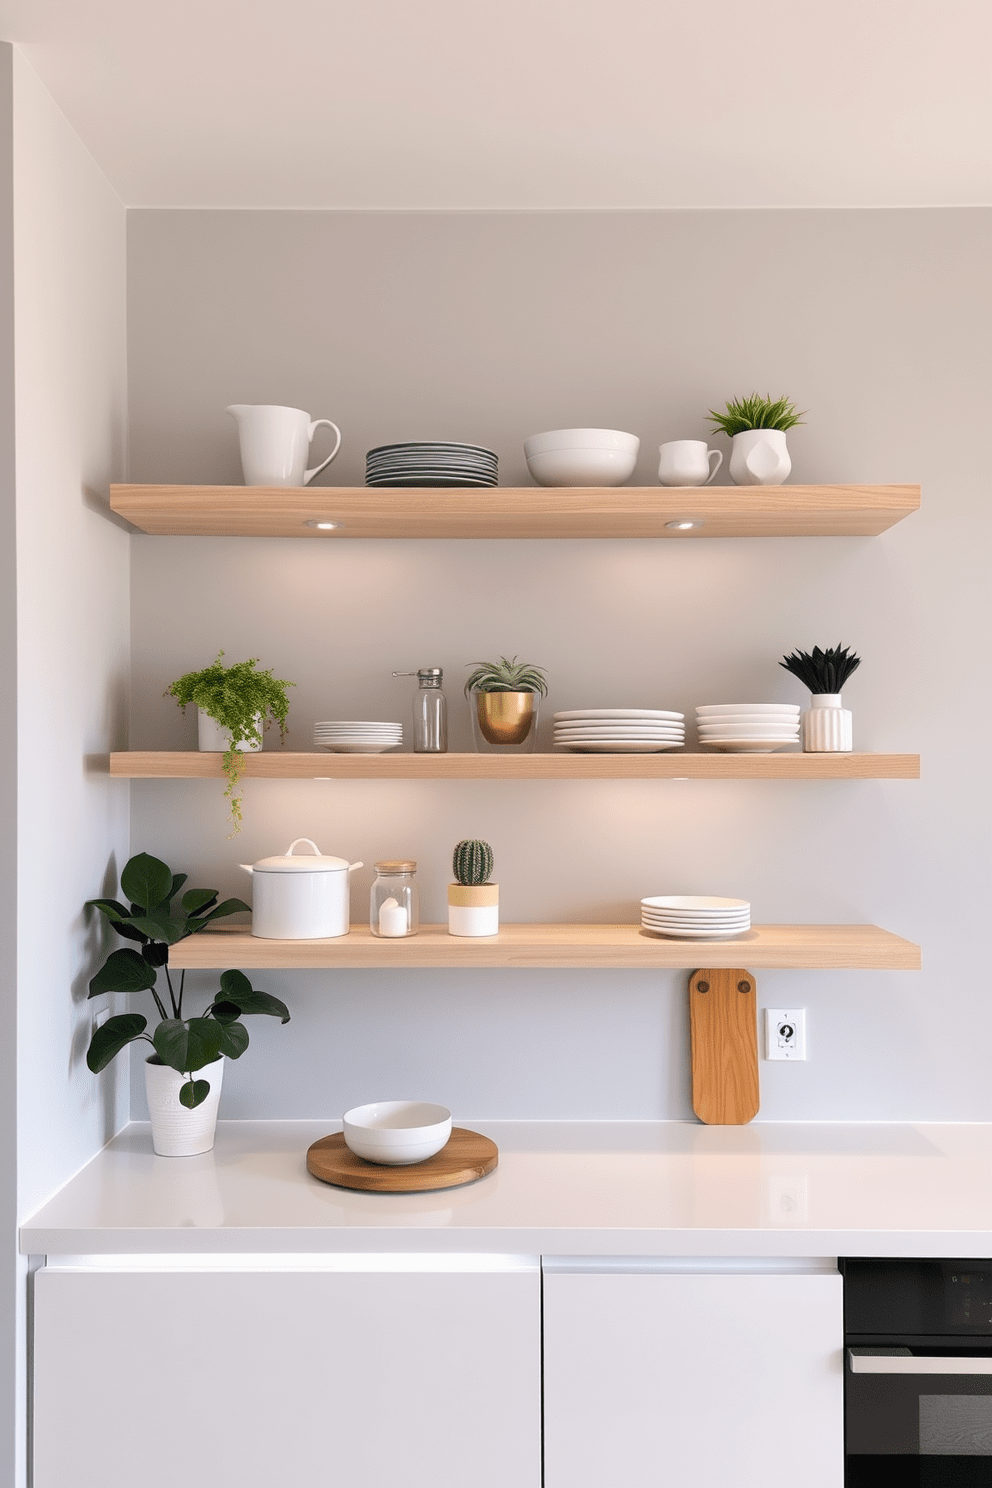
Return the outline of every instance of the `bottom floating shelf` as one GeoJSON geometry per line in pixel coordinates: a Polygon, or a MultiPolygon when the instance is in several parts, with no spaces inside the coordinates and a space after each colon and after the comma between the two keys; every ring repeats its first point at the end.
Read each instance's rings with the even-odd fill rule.
{"type": "Polygon", "coordinates": [[[414,937],[393,940],[374,937],[366,924],[355,924],[347,936],[320,940],[270,940],[253,937],[247,927],[224,927],[189,938],[171,947],[170,966],[180,968],[307,969],[426,968],[523,968],[684,969],[746,966],[751,969],[864,969],[919,970],[922,961],[919,946],[873,925],[757,925],[742,937],[726,941],[678,941],[659,938],[634,925],[586,924],[507,924],[496,937],[472,939],[450,936],[445,925],[424,925],[414,937]]]}

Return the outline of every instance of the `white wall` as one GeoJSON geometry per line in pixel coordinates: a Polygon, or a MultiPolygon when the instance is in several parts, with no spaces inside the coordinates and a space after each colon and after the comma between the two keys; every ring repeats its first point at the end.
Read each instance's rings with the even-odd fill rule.
{"type": "MultiPolygon", "coordinates": [[[[552,709],[601,703],[691,708],[696,702],[804,697],[776,662],[796,645],[852,643],[865,660],[846,692],[860,748],[922,751],[921,783],[257,783],[247,789],[244,836],[229,842],[221,789],[210,782],[135,784],[132,843],[229,892],[246,892],[236,864],[281,849],[298,834],[351,858],[417,857],[427,918],[442,919],[452,843],[466,834],[493,842],[505,919],[634,919],[641,894],[682,890],[748,896],[760,921],[873,921],[923,943],[924,973],[759,973],[760,1003],[808,1008],[809,1063],[762,1066],[762,1119],[989,1119],[992,1008],[977,968],[989,889],[987,736],[992,714],[985,674],[990,507],[983,430],[990,394],[992,212],[946,211],[437,214],[132,212],[129,217],[129,362],[133,479],[238,481],[232,401],[290,403],[341,423],[345,443],[329,479],[361,483],[365,449],[388,440],[423,437],[478,440],[498,450],[505,484],[526,479],[520,440],[536,430],[584,423],[632,429],[643,437],[639,482],[652,483],[661,439],[706,436],[705,410],[751,389],[792,395],[808,419],[791,437],[795,481],[922,481],[924,510],[879,539],[690,542],[385,542],[134,538],[132,747],[193,748],[195,728],[162,693],[170,680],[225,648],[230,659],[252,654],[293,680],[290,747],[306,748],[314,718],[407,716],[411,684],[390,678],[391,669],[444,665],[456,748],[468,742],[461,686],[468,661],[514,651],[548,666],[552,709]]],[[[330,1116],[359,1101],[405,1092],[444,1100],[461,1116],[690,1117],[685,976],[642,973],[489,972],[272,974],[258,980],[291,1002],[293,1023],[252,1032],[255,1045],[225,1079],[226,1116],[330,1116]]],[[[352,911],[365,914],[371,866],[356,877],[352,911]]]]}
{"type": "Polygon", "coordinates": [[[18,919],[18,1213],[23,1219],[90,1157],[126,1119],[127,1073],[123,1065],[96,1079],[83,1064],[93,1006],[84,1001],[95,962],[95,932],[84,923],[82,902],[102,891],[109,871],[127,855],[128,792],[107,778],[105,756],[124,737],[128,664],[128,536],[105,516],[106,484],[124,472],[126,442],[125,221],[121,203],[21,55],[13,52],[14,333],[17,563],[18,919]]]}

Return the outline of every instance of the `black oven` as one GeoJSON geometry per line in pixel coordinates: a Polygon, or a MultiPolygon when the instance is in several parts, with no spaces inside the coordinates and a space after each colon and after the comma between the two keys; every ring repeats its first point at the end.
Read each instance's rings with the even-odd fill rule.
{"type": "Polygon", "coordinates": [[[992,1488],[992,1260],[935,1260],[923,1261],[847,1259],[840,1262],[845,1281],[845,1488],[992,1488]]]}

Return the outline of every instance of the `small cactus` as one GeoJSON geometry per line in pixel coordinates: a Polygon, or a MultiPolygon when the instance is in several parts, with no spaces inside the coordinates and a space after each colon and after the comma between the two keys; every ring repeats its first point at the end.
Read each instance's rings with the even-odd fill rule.
{"type": "Polygon", "coordinates": [[[459,842],[454,849],[453,858],[453,872],[458,883],[467,886],[475,886],[487,883],[492,872],[494,861],[492,848],[484,841],[467,839],[459,842]]]}

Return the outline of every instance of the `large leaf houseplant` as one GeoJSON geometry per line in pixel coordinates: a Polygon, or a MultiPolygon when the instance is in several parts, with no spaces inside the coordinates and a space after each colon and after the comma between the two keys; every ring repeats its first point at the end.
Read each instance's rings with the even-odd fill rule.
{"type": "Polygon", "coordinates": [[[237,897],[220,901],[216,889],[183,889],[188,875],[175,873],[162,861],[144,852],[129,859],[121,874],[121,891],[128,902],[103,897],[87,901],[121,938],[132,944],[111,951],[89,984],[90,999],[107,993],[150,994],[159,1020],[151,1032],[145,1015],[131,1011],[109,1017],[92,1035],[86,1058],[91,1071],[100,1072],[130,1043],[143,1040],[152,1046],[151,1059],[185,1077],[177,1093],[180,1104],[192,1112],[210,1095],[210,1080],[198,1074],[222,1058],[238,1059],[249,1045],[249,1034],[241,1019],[258,1013],[289,1021],[289,1011],[279,999],[255,988],[240,970],[224,970],[219,977],[219,988],[203,1011],[190,1017],[185,1001],[185,970],[176,979],[169,967],[169,947],[190,936],[201,933],[216,921],[250,907],[237,897]]]}

